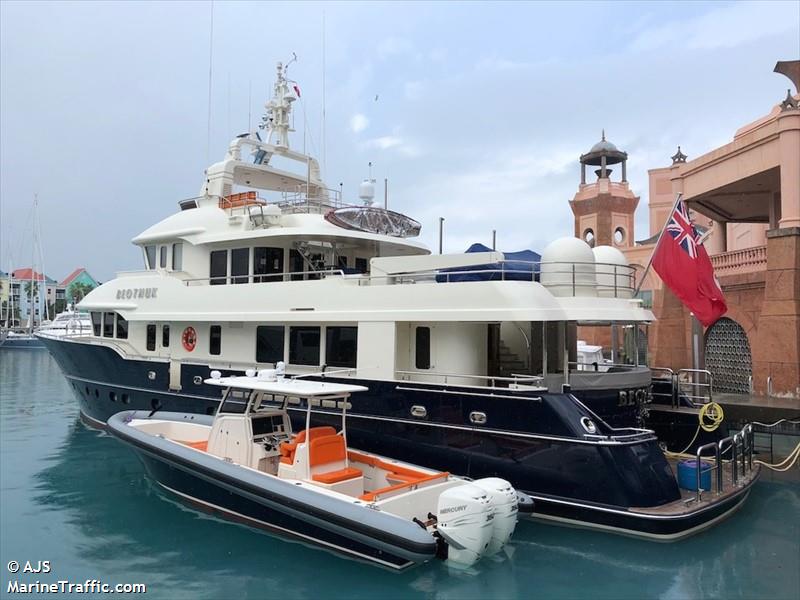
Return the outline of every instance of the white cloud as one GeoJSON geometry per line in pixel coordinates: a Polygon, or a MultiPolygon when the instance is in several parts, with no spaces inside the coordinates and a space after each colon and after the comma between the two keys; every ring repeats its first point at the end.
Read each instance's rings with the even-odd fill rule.
{"type": "Polygon", "coordinates": [[[368,127],[369,123],[369,119],[364,115],[359,112],[351,117],[350,122],[350,126],[351,130],[355,133],[359,133],[368,127]]]}
{"type": "Polygon", "coordinates": [[[702,15],[681,21],[677,20],[642,30],[630,45],[634,51],[648,51],[670,46],[676,49],[708,50],[722,48],[733,48],[762,38],[796,29],[798,22],[798,3],[789,1],[772,3],[762,2],[750,2],[716,5],[718,8],[702,15]]]}
{"type": "Polygon", "coordinates": [[[517,61],[495,57],[483,57],[475,65],[475,70],[504,71],[509,71],[526,69],[531,67],[532,63],[517,61]]]}
{"type": "Polygon", "coordinates": [[[366,141],[362,145],[365,149],[391,150],[399,154],[408,158],[414,158],[423,154],[417,145],[408,141],[396,134],[381,136],[366,141]]]}

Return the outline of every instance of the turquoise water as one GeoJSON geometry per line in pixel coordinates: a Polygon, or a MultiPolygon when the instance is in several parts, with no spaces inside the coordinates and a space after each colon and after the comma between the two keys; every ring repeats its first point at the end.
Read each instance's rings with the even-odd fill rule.
{"type": "Polygon", "coordinates": [[[440,563],[427,564],[398,575],[191,511],[158,490],[146,477],[133,453],[109,436],[85,428],[78,420],[77,406],[59,369],[45,351],[0,351],[0,597],[6,597],[10,577],[22,583],[96,579],[109,583],[146,583],[148,598],[486,598],[768,598],[772,600],[800,598],[800,484],[769,474],[758,483],[742,511],[715,528],[678,544],[657,544],[587,531],[527,522],[520,525],[506,557],[482,562],[470,571],[452,571],[440,563]],[[10,561],[51,561],[52,573],[10,576],[5,565],[10,561]]]}

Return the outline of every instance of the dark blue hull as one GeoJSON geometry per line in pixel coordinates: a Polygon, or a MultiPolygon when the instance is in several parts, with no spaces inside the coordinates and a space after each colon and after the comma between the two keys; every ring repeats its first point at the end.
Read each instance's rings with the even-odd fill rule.
{"type": "MultiPolygon", "coordinates": [[[[357,448],[474,478],[497,476],[510,481],[517,489],[536,497],[538,514],[585,524],[609,527],[635,535],[672,537],[678,531],[691,531],[698,522],[715,518],[710,513],[667,521],[628,511],[629,507],[657,507],[680,499],[680,492],[674,475],[655,438],[624,444],[585,443],[579,423],[582,416],[594,416],[564,395],[544,394],[533,398],[530,392],[510,390],[505,396],[476,395],[474,388],[465,389],[407,382],[362,381],[370,390],[352,397],[352,409],[348,409],[348,438],[357,448]],[[486,423],[479,426],[472,423],[469,416],[477,411],[486,414],[486,423]],[[427,415],[423,418],[412,417],[411,406],[426,406],[427,415]]],[[[202,383],[209,371],[208,365],[182,364],[181,392],[168,391],[168,363],[125,360],[106,346],[47,340],[48,347],[67,376],[80,403],[82,415],[101,428],[112,414],[126,409],[151,410],[212,414],[219,404],[220,390],[202,383]]],[[[314,413],[314,424],[340,423],[340,412],[320,410],[314,413]]]]}

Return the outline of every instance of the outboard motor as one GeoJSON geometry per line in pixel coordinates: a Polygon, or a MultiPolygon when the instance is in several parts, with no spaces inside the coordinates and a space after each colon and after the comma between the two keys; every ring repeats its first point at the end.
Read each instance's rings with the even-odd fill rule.
{"type": "Polygon", "coordinates": [[[487,555],[496,554],[509,541],[516,527],[518,515],[518,498],[515,489],[505,480],[494,477],[473,481],[472,485],[479,487],[491,498],[494,509],[494,515],[491,541],[486,552],[487,555]]]}
{"type": "Polygon", "coordinates": [[[475,563],[487,550],[492,539],[494,510],[491,499],[482,488],[470,483],[445,490],[439,497],[437,512],[437,530],[448,545],[447,561],[468,567],[475,563]]]}

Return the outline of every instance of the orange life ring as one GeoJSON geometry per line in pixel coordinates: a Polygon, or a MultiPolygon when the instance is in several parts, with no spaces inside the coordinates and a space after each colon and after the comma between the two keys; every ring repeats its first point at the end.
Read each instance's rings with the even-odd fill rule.
{"type": "Polygon", "coordinates": [[[182,336],[182,344],[185,350],[191,353],[195,348],[197,340],[197,335],[195,329],[192,327],[188,327],[183,330],[182,336]]]}

